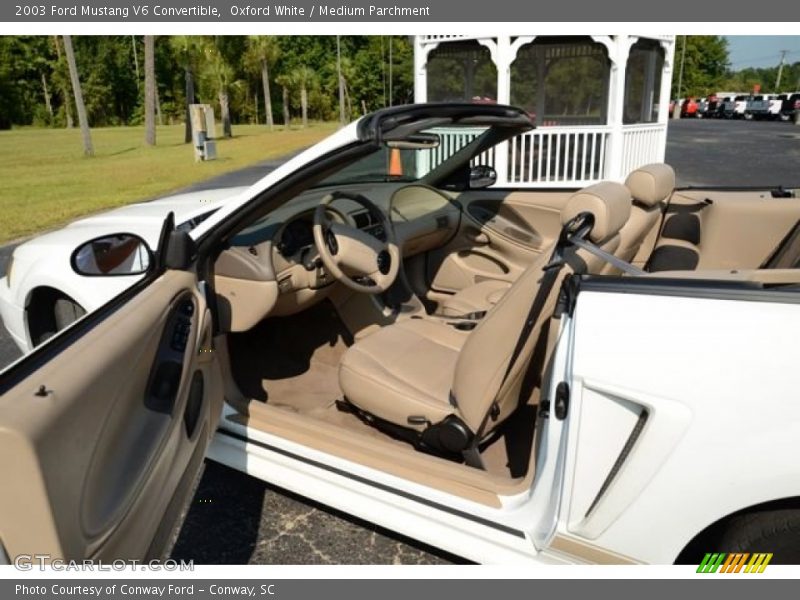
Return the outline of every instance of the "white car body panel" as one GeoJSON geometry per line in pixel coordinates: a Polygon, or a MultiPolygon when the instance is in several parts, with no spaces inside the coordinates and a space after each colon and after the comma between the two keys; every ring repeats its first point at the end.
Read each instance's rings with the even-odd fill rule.
{"type": "MultiPolygon", "coordinates": [[[[800,333],[800,304],[792,304],[634,294],[584,292],[579,295],[575,315],[573,386],[564,508],[558,528],[604,548],[651,563],[670,563],[694,535],[720,518],[744,508],[775,499],[798,496],[800,489],[796,463],[800,452],[800,403],[795,402],[798,379],[796,368],[796,343],[800,333]],[[580,430],[588,418],[595,418],[599,392],[645,407],[650,413],[638,440],[594,511],[585,519],[585,494],[597,494],[597,480],[580,476],[593,467],[608,474],[609,458],[618,456],[619,446],[586,446],[580,430]],[[581,469],[579,460],[591,462],[581,469]]],[[[622,418],[626,427],[631,426],[630,418],[622,418]]],[[[601,422],[600,428],[616,425],[601,422]]]]}

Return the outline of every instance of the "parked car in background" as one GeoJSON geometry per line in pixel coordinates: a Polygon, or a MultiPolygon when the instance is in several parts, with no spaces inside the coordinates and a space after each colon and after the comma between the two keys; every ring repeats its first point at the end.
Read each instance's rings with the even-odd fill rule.
{"type": "Polygon", "coordinates": [[[709,94],[706,98],[698,100],[698,106],[697,117],[703,118],[714,117],[719,103],[716,94],[709,94]]]}
{"type": "Polygon", "coordinates": [[[778,94],[774,94],[770,101],[767,118],[772,119],[779,119],[783,100],[778,94]]]}
{"type": "Polygon", "coordinates": [[[723,103],[723,118],[744,118],[750,96],[746,95],[735,95],[737,96],[728,97],[723,103]]]}
{"type": "Polygon", "coordinates": [[[733,115],[732,115],[734,119],[744,119],[744,114],[747,109],[747,103],[750,102],[750,96],[744,95],[738,95],[733,100],[733,115]]]}
{"type": "Polygon", "coordinates": [[[773,119],[778,117],[780,110],[781,102],[778,98],[778,94],[758,94],[751,97],[747,104],[744,116],[747,119],[773,119]]]}
{"type": "Polygon", "coordinates": [[[698,116],[698,103],[695,99],[690,97],[684,100],[681,105],[681,118],[693,118],[698,116]]]}
{"type": "Polygon", "coordinates": [[[792,119],[794,112],[800,110],[800,92],[795,92],[790,94],[783,94],[779,97],[781,100],[781,106],[778,115],[779,119],[784,121],[788,121],[792,119]]]}

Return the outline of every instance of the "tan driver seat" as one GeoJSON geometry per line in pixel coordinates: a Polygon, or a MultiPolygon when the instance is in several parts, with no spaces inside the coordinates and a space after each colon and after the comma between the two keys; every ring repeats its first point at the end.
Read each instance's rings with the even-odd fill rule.
{"type": "MultiPolygon", "coordinates": [[[[551,252],[546,252],[525,270],[494,307],[469,331],[463,331],[438,317],[412,318],[385,327],[355,343],[345,354],[340,365],[339,378],[346,400],[375,425],[388,424],[420,434],[424,446],[451,453],[466,452],[466,446],[477,443],[507,418],[518,405],[522,380],[543,326],[553,315],[561,280],[575,270],[597,274],[604,263],[593,255],[571,247],[566,250],[566,262],[535,320],[535,325],[508,373],[509,365],[543,276],[543,268],[549,261],[551,252]]],[[[622,184],[606,182],[589,187],[573,195],[560,215],[563,224],[588,211],[595,219],[588,239],[609,252],[613,252],[619,244],[619,231],[629,218],[631,203],[628,191],[622,184]]]]}

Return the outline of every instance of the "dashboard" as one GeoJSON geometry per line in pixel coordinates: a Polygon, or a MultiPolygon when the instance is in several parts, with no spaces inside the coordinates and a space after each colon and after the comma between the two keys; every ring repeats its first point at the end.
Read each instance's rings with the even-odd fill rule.
{"type": "MultiPolygon", "coordinates": [[[[311,190],[302,194],[245,228],[230,240],[230,247],[221,253],[215,266],[217,292],[230,307],[229,331],[243,331],[253,326],[264,317],[295,314],[326,298],[335,287],[336,281],[323,266],[313,239],[313,214],[324,194],[331,190],[311,190]]],[[[443,192],[423,185],[392,182],[349,187],[346,191],[365,195],[385,215],[389,216],[403,259],[442,246],[453,237],[460,223],[461,211],[459,205],[443,192]]],[[[356,227],[383,241],[387,239],[383,220],[357,202],[341,197],[328,208],[329,219],[356,227]]]]}

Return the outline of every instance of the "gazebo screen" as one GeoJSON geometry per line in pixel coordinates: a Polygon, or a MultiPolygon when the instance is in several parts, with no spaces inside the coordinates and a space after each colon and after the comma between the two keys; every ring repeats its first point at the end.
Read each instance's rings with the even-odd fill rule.
{"type": "Polygon", "coordinates": [[[427,64],[427,86],[428,102],[495,102],[497,98],[497,70],[491,58],[490,51],[476,41],[447,42],[430,52],[427,64]]]}
{"type": "Polygon", "coordinates": [[[607,104],[610,64],[605,47],[587,37],[571,38],[539,37],[520,48],[511,67],[510,99],[512,104],[523,108],[535,115],[537,126],[558,125],[603,125],[607,123],[608,108],[607,104]]]}
{"type": "Polygon", "coordinates": [[[657,42],[650,40],[639,40],[631,48],[627,64],[623,120],[625,124],[644,123],[653,123],[658,121],[658,99],[664,62],[664,51],[657,42]]]}

